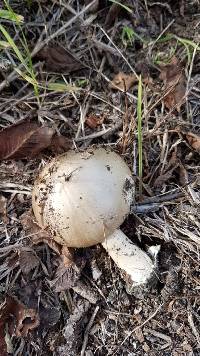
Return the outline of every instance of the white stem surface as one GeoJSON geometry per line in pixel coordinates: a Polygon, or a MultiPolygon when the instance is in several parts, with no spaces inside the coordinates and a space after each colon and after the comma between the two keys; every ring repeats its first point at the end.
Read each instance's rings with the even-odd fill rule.
{"type": "Polygon", "coordinates": [[[127,275],[127,279],[132,286],[132,287],[137,286],[145,285],[151,280],[155,273],[155,266],[153,262],[149,256],[129,239],[121,230],[117,229],[114,233],[107,238],[102,244],[108,253],[120,269],[127,275]]]}

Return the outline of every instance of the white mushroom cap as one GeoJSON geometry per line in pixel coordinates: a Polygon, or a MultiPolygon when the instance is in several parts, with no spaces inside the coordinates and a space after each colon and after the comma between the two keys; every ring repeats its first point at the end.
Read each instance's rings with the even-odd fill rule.
{"type": "Polygon", "coordinates": [[[44,168],[36,182],[33,190],[32,203],[34,212],[39,225],[44,228],[48,227],[57,242],[65,244],[69,247],[84,247],[93,245],[102,242],[120,226],[130,211],[130,206],[134,199],[134,182],[131,176],[131,171],[121,157],[112,151],[103,148],[99,148],[82,153],[77,153],[73,151],[68,152],[56,158],[44,168]]]}

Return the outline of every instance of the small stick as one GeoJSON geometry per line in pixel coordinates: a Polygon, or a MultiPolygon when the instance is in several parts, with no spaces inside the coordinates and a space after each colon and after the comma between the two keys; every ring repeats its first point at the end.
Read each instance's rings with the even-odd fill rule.
{"type": "Polygon", "coordinates": [[[81,352],[81,356],[84,356],[85,354],[85,350],[87,345],[89,332],[91,328],[95,318],[99,310],[99,306],[97,306],[94,311],[87,326],[84,334],[84,338],[81,352]]]}
{"type": "Polygon", "coordinates": [[[128,333],[128,334],[124,339],[113,355],[113,356],[116,355],[119,349],[133,333],[137,330],[141,328],[145,325],[152,319],[153,319],[158,312],[160,310],[163,305],[164,304],[160,304],[157,309],[156,309],[154,313],[153,313],[141,324],[137,326],[132,330],[128,333]]]}
{"type": "Polygon", "coordinates": [[[72,287],[73,290],[82,297],[87,300],[92,304],[96,304],[98,299],[98,298],[95,292],[84,283],[82,281],[78,280],[76,283],[76,285],[72,287]]]}

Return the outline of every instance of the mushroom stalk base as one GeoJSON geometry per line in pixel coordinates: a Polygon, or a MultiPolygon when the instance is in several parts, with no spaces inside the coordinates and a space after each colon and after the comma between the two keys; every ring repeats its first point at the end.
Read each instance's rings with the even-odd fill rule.
{"type": "Polygon", "coordinates": [[[155,266],[153,262],[149,256],[129,239],[121,230],[117,229],[114,233],[107,238],[102,244],[110,256],[121,270],[122,270],[122,274],[128,285],[129,292],[133,287],[146,286],[149,281],[155,278],[155,266]]]}

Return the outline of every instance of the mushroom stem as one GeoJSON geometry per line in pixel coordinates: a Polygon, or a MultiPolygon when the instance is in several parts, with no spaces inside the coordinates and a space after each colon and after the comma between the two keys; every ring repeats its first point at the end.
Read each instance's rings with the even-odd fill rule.
{"type": "Polygon", "coordinates": [[[122,271],[123,276],[127,280],[129,290],[135,287],[148,284],[149,280],[155,279],[155,265],[149,256],[129,239],[121,230],[117,229],[114,233],[107,238],[102,244],[108,253],[117,265],[122,271]]]}

